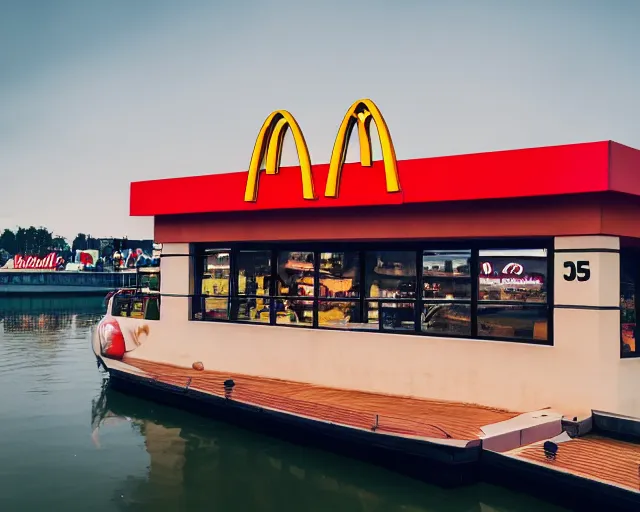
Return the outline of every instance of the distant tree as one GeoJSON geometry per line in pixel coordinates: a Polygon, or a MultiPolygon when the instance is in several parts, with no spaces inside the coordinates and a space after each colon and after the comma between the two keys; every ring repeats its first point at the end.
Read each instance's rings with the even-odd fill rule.
{"type": "Polygon", "coordinates": [[[86,234],[80,233],[74,239],[71,248],[65,238],[61,236],[55,236],[47,228],[30,226],[29,228],[18,227],[15,232],[9,229],[5,229],[0,235],[0,248],[12,255],[18,254],[39,256],[42,257],[52,251],[63,252],[92,249],[100,249],[100,241],[86,234]]]}
{"type": "Polygon", "coordinates": [[[60,252],[65,251],[69,251],[70,249],[69,245],[64,237],[60,236],[55,236],[52,240],[51,248],[52,250],[60,252]]]}
{"type": "Polygon", "coordinates": [[[52,250],[53,242],[53,233],[43,227],[41,227],[35,230],[35,237],[33,250],[33,254],[36,254],[41,257],[45,256],[48,252],[52,250]]]}
{"type": "MultiPolygon", "coordinates": [[[[15,234],[14,254],[43,256],[51,249],[52,241],[52,233],[43,227],[37,228],[31,226],[28,228],[19,227],[15,234]]],[[[6,236],[7,241],[10,242],[12,236],[7,233],[6,236]]]]}
{"type": "Polygon", "coordinates": [[[90,235],[87,235],[87,249],[92,250],[99,250],[100,248],[100,242],[98,239],[94,238],[90,235]]]}
{"type": "Polygon", "coordinates": [[[27,229],[19,227],[15,233],[16,239],[16,254],[23,254],[23,255],[27,254],[30,246],[28,238],[27,229]]]}
{"type": "Polygon", "coordinates": [[[17,253],[16,235],[11,229],[5,229],[0,236],[0,249],[4,250],[11,255],[13,255],[17,253]]]}
{"type": "Polygon", "coordinates": [[[87,248],[87,235],[83,233],[79,233],[73,240],[71,249],[73,253],[78,250],[86,250],[87,248]]]}

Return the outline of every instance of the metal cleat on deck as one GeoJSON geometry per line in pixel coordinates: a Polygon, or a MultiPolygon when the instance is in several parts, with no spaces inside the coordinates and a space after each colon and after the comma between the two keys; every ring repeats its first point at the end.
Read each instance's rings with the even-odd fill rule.
{"type": "Polygon", "coordinates": [[[555,460],[557,452],[558,452],[558,445],[555,443],[551,441],[546,441],[543,446],[543,448],[546,458],[550,460],[555,460]]]}
{"type": "Polygon", "coordinates": [[[225,393],[225,398],[227,399],[231,399],[232,392],[234,387],[235,387],[235,382],[231,379],[226,379],[223,384],[225,393]]]}

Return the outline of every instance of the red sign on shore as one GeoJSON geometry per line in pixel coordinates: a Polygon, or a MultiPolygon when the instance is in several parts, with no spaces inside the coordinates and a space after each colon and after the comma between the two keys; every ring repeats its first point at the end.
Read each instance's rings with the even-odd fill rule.
{"type": "Polygon", "coordinates": [[[25,257],[21,255],[15,255],[14,260],[14,269],[55,269],[57,265],[57,256],[55,252],[53,252],[43,258],[32,256],[25,257]]]}

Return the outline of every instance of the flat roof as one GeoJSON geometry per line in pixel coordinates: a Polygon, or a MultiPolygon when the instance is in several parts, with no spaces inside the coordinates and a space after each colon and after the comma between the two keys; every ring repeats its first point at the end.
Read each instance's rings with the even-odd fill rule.
{"type": "Polygon", "coordinates": [[[315,199],[304,199],[301,167],[282,167],[276,175],[260,171],[255,202],[244,200],[249,171],[136,182],[130,184],[130,215],[135,216],[154,216],[225,212],[240,212],[393,205],[551,196],[608,192],[615,192],[640,196],[640,151],[612,141],[602,141],[565,145],[396,161],[400,192],[387,192],[384,161],[375,161],[371,167],[363,167],[360,162],[344,164],[341,174],[340,188],[338,197],[326,197],[324,193],[329,171],[329,164],[319,164],[311,166],[311,175],[316,195],[315,199]]]}

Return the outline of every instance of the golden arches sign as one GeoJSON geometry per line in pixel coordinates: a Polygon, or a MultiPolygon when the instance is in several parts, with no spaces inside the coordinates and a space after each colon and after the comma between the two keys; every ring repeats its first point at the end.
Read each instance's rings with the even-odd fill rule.
{"type": "MultiPolygon", "coordinates": [[[[387,191],[391,193],[400,191],[400,187],[394,146],[386,122],[376,105],[370,99],[361,99],[352,104],[344,117],[337,134],[330,161],[328,177],[324,196],[334,198],[338,197],[342,171],[352,130],[357,122],[360,151],[360,161],[362,166],[368,167],[373,166],[370,129],[371,121],[375,122],[379,135],[384,165],[387,191]]],[[[283,109],[272,113],[265,121],[258,135],[251,159],[245,194],[245,201],[255,202],[257,197],[259,174],[262,163],[266,160],[265,170],[266,174],[277,174],[279,170],[283,143],[287,128],[290,128],[296,145],[302,174],[303,194],[304,199],[316,199],[313,183],[310,158],[305,139],[299,126],[291,114],[283,109]]]]}
{"type": "Polygon", "coordinates": [[[362,166],[368,167],[372,166],[372,156],[370,126],[371,120],[375,121],[379,135],[385,171],[386,184],[388,192],[399,192],[400,188],[395,151],[387,125],[381,113],[375,104],[370,99],[363,99],[355,102],[346,113],[340,126],[334,145],[330,161],[330,167],[325,192],[326,197],[338,197],[341,174],[348,147],[348,142],[353,128],[357,122],[360,148],[360,158],[362,166]]]}
{"type": "Polygon", "coordinates": [[[245,201],[255,202],[257,198],[259,174],[262,163],[266,158],[265,174],[277,174],[279,170],[283,143],[287,128],[291,129],[298,155],[302,175],[303,195],[305,199],[316,199],[311,171],[311,163],[307,145],[299,125],[290,113],[283,110],[278,110],[269,115],[263,124],[258,135],[251,158],[245,193],[245,201]]]}

